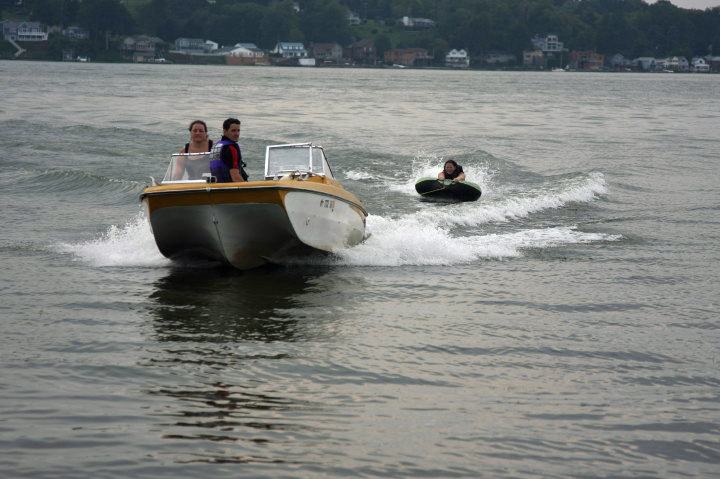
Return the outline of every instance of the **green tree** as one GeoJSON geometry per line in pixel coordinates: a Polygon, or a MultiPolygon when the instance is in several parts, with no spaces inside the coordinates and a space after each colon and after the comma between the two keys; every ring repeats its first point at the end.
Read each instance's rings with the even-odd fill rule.
{"type": "Polygon", "coordinates": [[[300,13],[300,25],[307,41],[322,43],[338,42],[344,45],[350,42],[351,35],[348,23],[346,19],[347,15],[347,8],[340,4],[338,0],[309,0],[303,3],[303,9],[300,13]]]}
{"type": "Polygon", "coordinates": [[[80,5],[78,13],[78,23],[89,30],[92,36],[96,40],[101,40],[105,42],[105,48],[108,48],[107,38],[110,33],[127,33],[131,31],[133,21],[129,13],[123,4],[118,0],[84,0],[80,5]]]}
{"type": "Polygon", "coordinates": [[[75,21],[77,16],[79,5],[78,0],[30,0],[27,5],[31,12],[30,17],[31,20],[41,22],[47,25],[71,26],[75,21]]]}
{"type": "Polygon", "coordinates": [[[392,48],[390,37],[385,34],[380,34],[374,38],[374,44],[376,55],[381,61],[384,57],[384,53],[392,48]]]}

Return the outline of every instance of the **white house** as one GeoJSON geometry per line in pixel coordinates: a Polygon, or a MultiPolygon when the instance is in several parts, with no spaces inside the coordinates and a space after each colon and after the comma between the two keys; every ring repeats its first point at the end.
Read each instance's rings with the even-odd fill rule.
{"type": "Polygon", "coordinates": [[[685,72],[689,71],[690,65],[685,57],[678,57],[677,56],[670,58],[666,59],[664,67],[670,70],[677,72],[685,72]]]}
{"type": "Polygon", "coordinates": [[[691,65],[691,71],[696,72],[704,73],[710,71],[710,65],[706,62],[704,58],[700,57],[696,57],[692,59],[691,65]]]}
{"type": "Polygon", "coordinates": [[[302,43],[296,42],[278,42],[275,47],[271,52],[271,53],[280,55],[284,58],[304,58],[308,56],[308,52],[302,43]]]}
{"type": "Polygon", "coordinates": [[[265,55],[264,51],[260,49],[253,43],[237,43],[227,54],[235,57],[254,58],[259,58],[265,55]]]}
{"type": "Polygon", "coordinates": [[[458,68],[469,68],[469,57],[467,52],[463,49],[459,50],[454,49],[446,54],[445,59],[445,65],[449,67],[458,68]]]}
{"type": "Polygon", "coordinates": [[[346,16],[347,20],[347,21],[349,25],[360,25],[361,23],[361,19],[357,13],[350,11],[349,10],[346,16]]]}
{"type": "Polygon", "coordinates": [[[558,36],[554,34],[548,34],[544,36],[535,35],[531,40],[532,43],[535,49],[543,51],[544,54],[551,53],[559,53],[564,51],[564,43],[559,41],[558,36]]]}
{"type": "Polygon", "coordinates": [[[4,40],[23,41],[48,41],[48,34],[43,27],[41,23],[37,22],[22,22],[4,21],[0,23],[2,27],[3,36],[4,40]]]}

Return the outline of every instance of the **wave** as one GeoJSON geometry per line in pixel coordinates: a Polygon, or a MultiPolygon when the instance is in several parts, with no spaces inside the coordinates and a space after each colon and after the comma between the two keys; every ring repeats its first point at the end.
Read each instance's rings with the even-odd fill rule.
{"type": "Polygon", "coordinates": [[[38,171],[24,170],[15,170],[5,174],[10,177],[7,182],[8,186],[17,185],[23,188],[31,187],[46,193],[54,193],[71,192],[83,194],[94,194],[98,192],[117,192],[124,193],[128,192],[139,193],[146,185],[140,182],[124,179],[113,178],[96,174],[91,172],[74,170],[47,169],[38,171]]]}
{"type": "Polygon", "coordinates": [[[58,243],[55,248],[59,252],[72,254],[78,259],[96,267],[130,266],[135,267],[147,267],[166,266],[170,264],[170,260],[161,255],[157,247],[149,224],[144,213],[140,212],[137,216],[124,225],[120,226],[113,225],[108,228],[107,232],[97,239],[76,244],[68,243],[58,243]]]}
{"type": "Polygon", "coordinates": [[[524,256],[521,250],[531,248],[546,248],[574,244],[604,241],[616,241],[621,239],[621,235],[582,232],[577,230],[577,225],[523,230],[505,234],[492,234],[464,236],[453,235],[446,229],[439,226],[432,227],[415,217],[407,217],[401,220],[390,220],[385,218],[370,216],[368,221],[373,234],[362,244],[338,253],[340,264],[360,266],[448,265],[469,263],[482,259],[499,259],[524,256]]]}

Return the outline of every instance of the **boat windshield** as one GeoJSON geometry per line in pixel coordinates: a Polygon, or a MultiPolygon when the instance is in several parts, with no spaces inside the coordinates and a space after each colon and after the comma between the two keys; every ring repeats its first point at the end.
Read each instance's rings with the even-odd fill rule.
{"type": "Polygon", "coordinates": [[[184,153],[172,154],[170,163],[163,179],[163,183],[181,181],[181,182],[196,181],[201,181],[205,182],[210,175],[210,159],[211,153],[184,153]]]}
{"type": "Polygon", "coordinates": [[[309,143],[297,144],[276,145],[268,146],[266,150],[265,167],[265,179],[276,179],[281,176],[295,172],[302,174],[324,175],[329,177],[333,176],[322,147],[313,145],[309,143]]]}

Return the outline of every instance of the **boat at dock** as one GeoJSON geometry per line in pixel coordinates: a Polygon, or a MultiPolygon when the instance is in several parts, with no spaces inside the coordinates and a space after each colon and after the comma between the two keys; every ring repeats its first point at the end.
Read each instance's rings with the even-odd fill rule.
{"type": "Polygon", "coordinates": [[[174,154],[162,181],[153,180],[141,195],[157,246],[163,255],[173,260],[196,259],[220,261],[242,270],[254,268],[270,263],[281,263],[290,258],[322,252],[329,253],[356,245],[364,240],[367,211],[362,202],[335,179],[323,148],[309,143],[266,146],[264,177],[261,181],[218,183],[210,170],[211,153],[189,154],[174,154]]]}

